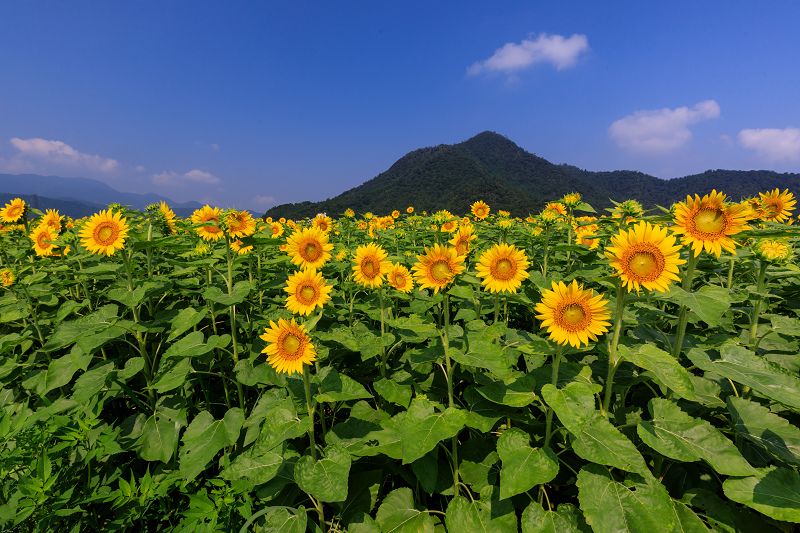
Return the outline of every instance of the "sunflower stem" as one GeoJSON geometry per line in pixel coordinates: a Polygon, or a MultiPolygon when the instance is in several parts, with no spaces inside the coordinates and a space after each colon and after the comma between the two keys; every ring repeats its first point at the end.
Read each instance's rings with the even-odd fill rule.
{"type": "Polygon", "coordinates": [[[608,348],[609,356],[609,364],[605,387],[605,391],[602,409],[603,415],[608,419],[608,413],[610,405],[612,393],[614,375],[621,361],[617,356],[617,350],[620,337],[621,335],[626,291],[621,281],[618,277],[615,282],[616,288],[616,304],[614,328],[613,335],[610,340],[608,348]]]}
{"type": "Polygon", "coordinates": [[[37,314],[32,301],[30,297],[29,293],[25,284],[21,283],[20,285],[22,288],[26,298],[26,302],[30,313],[32,318],[32,321],[40,341],[41,345],[45,345],[45,341],[40,328],[38,321],[37,314]]]}
{"type": "Polygon", "coordinates": [[[727,286],[728,290],[731,290],[732,286],[735,261],[734,257],[729,260],[729,269],[727,281],[727,286]]]}
{"type": "Polygon", "coordinates": [[[499,302],[499,292],[495,292],[494,297],[494,324],[498,324],[497,323],[499,319],[499,311],[500,307],[499,302]]]}
{"type": "MultiPolygon", "coordinates": [[[[678,328],[674,345],[673,346],[673,357],[677,360],[680,356],[688,320],[688,314],[686,306],[681,303],[678,324],[678,328]]],[[[691,288],[697,257],[690,248],[686,271],[682,283],[682,289],[687,292],[691,288]]]]}
{"type": "MultiPolygon", "coordinates": [[[[238,350],[237,335],[236,312],[236,306],[232,304],[229,308],[229,312],[231,328],[232,348],[232,354],[234,365],[238,364],[238,350]]],[[[233,285],[233,259],[231,253],[230,238],[226,230],[225,234],[226,242],[227,277],[226,281],[229,297],[232,293],[233,285]]],[[[236,385],[241,409],[245,413],[245,400],[242,385],[237,380],[236,385]]]]}
{"type": "Polygon", "coordinates": [[[754,304],[753,316],[752,318],[749,339],[749,345],[754,346],[756,342],[757,332],[760,315],[761,306],[763,298],[761,295],[764,292],[765,276],[768,264],[766,261],[761,261],[759,271],[757,283],[757,290],[758,296],[754,304]]]}
{"type": "MultiPolygon", "coordinates": [[[[559,344],[552,365],[552,369],[551,384],[556,387],[558,379],[559,367],[562,359],[563,349],[563,345],[559,344]]],[[[543,447],[548,447],[552,436],[552,421],[554,412],[552,408],[548,406],[546,414],[546,421],[545,438],[543,447]]]]}
{"type": "Polygon", "coordinates": [[[317,456],[314,431],[314,415],[315,411],[310,390],[310,382],[309,365],[303,364],[303,379],[306,403],[307,412],[312,421],[312,422],[307,432],[309,437],[309,446],[312,459],[316,462],[317,456]]]}
{"type": "Polygon", "coordinates": [[[381,377],[385,377],[386,373],[386,350],[384,342],[383,344],[383,339],[385,332],[385,297],[383,284],[379,288],[380,311],[381,331],[381,352],[382,350],[380,368],[381,377]]]}
{"type": "MultiPolygon", "coordinates": [[[[443,326],[443,335],[442,337],[445,356],[445,362],[446,378],[448,389],[448,408],[455,408],[454,399],[453,385],[454,373],[454,366],[451,361],[449,353],[449,333],[448,333],[450,321],[449,300],[449,295],[445,293],[442,304],[444,321],[443,326]]],[[[457,436],[453,436],[451,441],[452,447],[452,452],[451,456],[453,468],[454,492],[454,496],[458,496],[459,492],[459,476],[457,446],[457,436]]]]}
{"type": "Polygon", "coordinates": [[[548,265],[549,249],[549,245],[551,230],[551,225],[547,224],[545,231],[545,241],[543,253],[543,264],[542,271],[543,277],[547,277],[548,265]]]}

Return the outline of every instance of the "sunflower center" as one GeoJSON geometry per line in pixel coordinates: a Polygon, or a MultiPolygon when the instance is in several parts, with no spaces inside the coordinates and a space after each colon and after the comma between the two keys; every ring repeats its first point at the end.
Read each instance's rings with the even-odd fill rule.
{"type": "Polygon", "coordinates": [[[714,207],[706,207],[700,209],[694,218],[695,228],[701,232],[709,235],[722,234],[726,228],[727,222],[724,212],[720,208],[714,207]]]}
{"type": "Polygon", "coordinates": [[[275,226],[273,226],[272,228],[271,226],[271,231],[273,235],[274,235],[278,234],[279,230],[279,228],[275,226]]]}
{"type": "Polygon", "coordinates": [[[293,334],[289,332],[284,338],[282,344],[283,358],[293,361],[299,358],[300,354],[298,353],[302,343],[300,338],[293,334]]]}
{"type": "Polygon", "coordinates": [[[37,241],[39,248],[46,249],[50,247],[51,245],[46,243],[45,241],[50,240],[50,236],[47,232],[43,232],[39,234],[37,241]]]}
{"type": "Polygon", "coordinates": [[[766,218],[770,219],[775,218],[779,215],[782,210],[782,205],[778,205],[777,200],[773,200],[765,202],[764,207],[766,218]]]}
{"type": "Polygon", "coordinates": [[[450,266],[447,262],[443,260],[439,260],[432,265],[430,269],[430,275],[436,282],[441,283],[449,281],[452,275],[452,270],[450,266]]]}
{"type": "Polygon", "coordinates": [[[561,308],[560,313],[556,312],[555,316],[557,324],[562,328],[570,332],[576,332],[585,329],[591,319],[591,313],[580,302],[572,302],[565,305],[561,308]]]}
{"type": "Polygon", "coordinates": [[[114,224],[107,222],[98,225],[95,229],[93,235],[95,240],[99,245],[108,246],[115,242],[119,233],[118,227],[114,224]]]}
{"type": "Polygon", "coordinates": [[[374,278],[378,275],[379,271],[379,267],[373,258],[367,258],[362,261],[361,266],[361,272],[363,276],[370,279],[374,278]]]}
{"type": "Polygon", "coordinates": [[[303,249],[303,258],[308,261],[316,261],[320,256],[320,247],[316,243],[312,242],[307,242],[303,249]]]}
{"type": "Polygon", "coordinates": [[[396,287],[400,288],[405,286],[405,277],[401,274],[399,273],[394,275],[394,283],[396,287]]]}
{"type": "Polygon", "coordinates": [[[502,258],[495,263],[491,273],[495,279],[504,280],[504,281],[513,278],[516,272],[515,266],[513,262],[507,258],[502,258]]]}
{"type": "Polygon", "coordinates": [[[7,212],[7,217],[13,219],[14,219],[20,216],[24,208],[24,207],[17,205],[13,205],[7,212]]]}
{"type": "Polygon", "coordinates": [[[310,284],[307,284],[300,287],[296,294],[297,299],[302,302],[305,306],[315,302],[317,294],[315,287],[310,284]]]}
{"type": "Polygon", "coordinates": [[[659,277],[664,269],[664,257],[658,250],[648,249],[636,251],[631,255],[627,263],[629,271],[628,274],[631,275],[641,281],[651,281],[659,277]]]}

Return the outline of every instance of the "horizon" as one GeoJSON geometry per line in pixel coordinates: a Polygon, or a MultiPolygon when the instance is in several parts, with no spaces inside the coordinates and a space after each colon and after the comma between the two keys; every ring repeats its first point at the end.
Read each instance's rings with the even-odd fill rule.
{"type": "Polygon", "coordinates": [[[716,169],[797,172],[800,168],[800,115],[794,91],[800,76],[788,63],[799,47],[792,23],[800,13],[800,4],[684,1],[668,5],[622,2],[610,7],[582,0],[542,6],[516,1],[497,6],[474,3],[375,5],[363,1],[337,5],[295,4],[290,5],[189,3],[120,5],[91,2],[67,5],[12,4],[6,7],[0,50],[0,69],[17,74],[0,80],[0,173],[94,178],[121,192],[155,193],[181,204],[190,201],[262,212],[278,204],[326,200],[376,177],[409,152],[425,147],[462,142],[490,130],[556,165],[565,164],[592,171],[634,170],[668,180],[716,169]]]}

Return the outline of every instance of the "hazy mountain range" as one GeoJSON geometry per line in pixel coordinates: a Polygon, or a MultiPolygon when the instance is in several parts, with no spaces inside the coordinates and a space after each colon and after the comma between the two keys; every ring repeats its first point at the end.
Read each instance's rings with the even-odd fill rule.
{"type": "Polygon", "coordinates": [[[486,131],[462,143],[422,148],[406,154],[384,172],[361,185],[325,201],[278,205],[268,210],[264,216],[294,218],[309,217],[322,212],[338,217],[349,207],[359,213],[370,212],[383,215],[412,206],[419,212],[446,209],[459,216],[468,213],[470,205],[479,199],[487,202],[494,212],[500,209],[510,211],[512,215],[522,217],[540,212],[546,203],[560,198],[566,193],[579,192],[585,201],[599,211],[613,206],[611,201],[638,200],[648,209],[657,205],[668,207],[674,202],[686,200],[687,194],[706,194],[714,190],[725,192],[732,202],[776,188],[800,192],[800,174],[755,171],[710,170],[700,174],[666,180],[635,171],[593,172],[565,164],[557,165],[527,152],[503,135],[486,131]]]}
{"type": "Polygon", "coordinates": [[[43,176],[31,174],[16,175],[0,174],[0,206],[14,198],[19,197],[41,210],[58,209],[60,214],[78,218],[92,215],[112,203],[128,205],[135,209],[143,210],[149,205],[163,201],[167,203],[179,217],[188,217],[196,209],[203,206],[197,202],[176,203],[168,198],[153,193],[141,194],[121,192],[100,181],[88,178],[66,178],[55,176],[43,176]]]}

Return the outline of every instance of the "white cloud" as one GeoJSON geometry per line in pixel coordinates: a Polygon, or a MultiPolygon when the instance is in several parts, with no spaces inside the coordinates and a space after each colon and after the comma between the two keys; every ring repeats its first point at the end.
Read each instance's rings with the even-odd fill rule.
{"type": "Polygon", "coordinates": [[[634,113],[616,121],[610,126],[608,132],[612,139],[621,147],[629,149],[634,152],[650,155],[664,155],[684,145],[693,136],[687,125],[720,116],[720,106],[713,100],[707,100],[699,103],[690,109],[686,106],[673,109],[665,108],[658,110],[639,110],[634,113]]]}
{"type": "Polygon", "coordinates": [[[487,72],[502,72],[510,74],[529,67],[535,64],[548,62],[555,66],[557,70],[574,66],[581,53],[588,51],[588,41],[585,35],[575,34],[568,38],[558,35],[550,35],[542,33],[534,40],[524,40],[520,43],[507,43],[501,48],[497,49],[491,57],[485,60],[476,62],[469,67],[467,71],[468,75],[476,75],[487,72]]]}
{"type": "Polygon", "coordinates": [[[221,183],[221,180],[212,174],[196,169],[183,174],[179,174],[175,172],[169,172],[165,171],[158,174],[152,174],[151,179],[154,184],[164,186],[182,186],[191,183],[199,183],[214,184],[221,183]]]}
{"type": "Polygon", "coordinates": [[[260,205],[269,205],[274,203],[275,199],[273,196],[262,196],[258,195],[253,198],[254,202],[260,205]]]}
{"type": "Polygon", "coordinates": [[[136,166],[135,169],[138,172],[143,172],[147,169],[143,166],[139,165],[140,166],[136,166]]]}
{"type": "Polygon", "coordinates": [[[114,159],[83,153],[60,141],[37,138],[21,139],[15,137],[9,141],[19,152],[7,160],[0,159],[0,169],[13,173],[26,172],[47,174],[48,173],[73,173],[78,172],[96,175],[106,175],[118,170],[120,166],[119,162],[114,159]]]}
{"type": "Polygon", "coordinates": [[[795,161],[800,160],[800,129],[792,127],[781,129],[742,129],[737,136],[739,144],[746,148],[755,150],[760,158],[772,163],[782,161],[795,161]]]}

